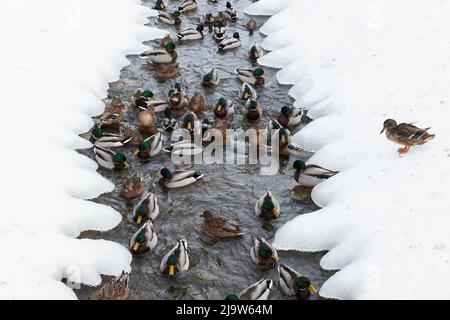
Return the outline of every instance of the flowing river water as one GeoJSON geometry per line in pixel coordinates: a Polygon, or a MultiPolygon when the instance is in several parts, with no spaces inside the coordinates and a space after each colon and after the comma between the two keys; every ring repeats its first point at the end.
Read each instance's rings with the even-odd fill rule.
{"type": "MultiPolygon", "coordinates": [[[[91,231],[83,233],[80,237],[115,241],[127,247],[132,236],[138,229],[129,216],[137,200],[131,203],[123,200],[119,195],[121,183],[135,171],[143,176],[146,190],[156,193],[161,212],[153,224],[159,240],[156,248],[148,254],[133,257],[130,279],[130,299],[222,299],[230,293],[238,293],[248,286],[263,278],[271,278],[276,282],[269,299],[286,299],[277,288],[277,269],[263,270],[252,263],[249,252],[254,236],[263,237],[271,241],[277,231],[283,224],[299,215],[318,210],[312,202],[297,201],[293,191],[296,185],[291,168],[294,158],[282,159],[279,174],[272,176],[261,176],[259,165],[184,165],[177,169],[194,169],[205,173],[204,179],[195,185],[167,192],[158,186],[159,170],[164,167],[173,168],[169,154],[163,152],[144,165],[132,154],[134,148],[123,148],[131,166],[128,171],[116,172],[99,169],[100,173],[116,185],[116,190],[101,196],[93,201],[112,207],[123,215],[123,221],[113,230],[103,233],[91,231]],[[190,267],[188,272],[174,281],[161,277],[159,267],[162,257],[181,238],[187,239],[189,247],[190,267]],[[201,226],[203,219],[198,216],[205,210],[210,210],[239,224],[246,234],[240,239],[218,241],[202,232],[201,226]],[[281,203],[281,217],[273,222],[273,230],[263,227],[263,222],[254,215],[254,205],[267,187],[281,203]]],[[[251,18],[243,13],[243,9],[251,4],[251,0],[233,1],[233,7],[238,11],[238,20],[230,26],[229,33],[240,32],[242,47],[224,54],[217,53],[217,45],[205,27],[205,39],[178,45],[178,61],[182,70],[179,77],[162,81],[155,78],[154,73],[144,67],[145,62],[137,54],[128,56],[130,64],[122,70],[120,80],[109,85],[108,98],[118,98],[129,103],[133,92],[140,88],[149,88],[159,97],[164,97],[175,82],[181,82],[186,88],[187,96],[191,97],[196,91],[202,91],[209,107],[208,115],[212,114],[213,107],[219,98],[223,96],[233,100],[235,104],[234,128],[247,128],[243,118],[244,103],[237,97],[241,83],[238,79],[223,70],[231,72],[237,67],[255,68],[257,64],[250,62],[247,56],[248,49],[255,43],[261,43],[264,38],[258,31],[251,34],[245,29],[245,24],[251,18]],[[221,83],[215,90],[202,88],[201,76],[213,68],[220,68],[221,83]]],[[[263,129],[270,118],[277,118],[280,108],[293,102],[288,95],[288,87],[277,84],[274,69],[264,68],[267,74],[265,86],[258,89],[258,100],[264,112],[259,126],[263,129]]],[[[305,253],[290,251],[279,251],[280,261],[303,273],[318,287],[333,273],[320,269],[319,261],[324,253],[305,253]]],[[[178,30],[198,25],[205,12],[217,13],[224,10],[226,1],[215,3],[205,0],[199,0],[199,8],[183,16],[181,27],[171,27],[152,18],[148,24],[169,31],[174,40],[178,30]]],[[[76,293],[80,299],[95,299],[99,288],[83,286],[76,293]]],[[[135,126],[137,111],[133,108],[128,108],[124,123],[135,126]]],[[[179,5],[179,1],[165,0],[170,12],[179,5]]],[[[94,158],[92,150],[81,150],[87,157],[94,158]]],[[[159,41],[148,41],[150,47],[159,47],[159,41]]],[[[260,25],[265,21],[265,17],[256,17],[260,25]]],[[[144,5],[152,7],[152,3],[143,1],[144,5]]],[[[103,277],[103,284],[112,277],[103,277]]]]}

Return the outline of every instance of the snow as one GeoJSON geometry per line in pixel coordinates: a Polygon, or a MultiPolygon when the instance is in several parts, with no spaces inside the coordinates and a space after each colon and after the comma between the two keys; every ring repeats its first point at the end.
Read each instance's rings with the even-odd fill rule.
{"type": "Polygon", "coordinates": [[[0,175],[2,183],[0,190],[0,299],[76,299],[74,292],[60,280],[64,277],[90,285],[100,285],[100,274],[117,275],[123,270],[130,271],[131,256],[126,248],[109,241],[75,239],[81,232],[87,230],[109,230],[121,222],[121,215],[111,208],[86,201],[114,189],[114,185],[96,173],[97,163],[77,153],[74,149],[91,147],[90,143],[77,135],[88,131],[93,124],[91,117],[102,112],[104,105],[101,99],[105,96],[109,81],[117,79],[121,68],[127,64],[126,54],[143,52],[146,48],[141,42],[162,36],[162,31],[143,26],[154,12],[135,0],[79,0],[75,1],[43,0],[4,0],[0,5],[0,31],[3,49],[0,54],[2,98],[2,115],[0,119],[0,131],[3,137],[3,150],[0,162],[0,175]]]}
{"type": "Polygon", "coordinates": [[[322,209],[310,214],[300,215],[282,227],[276,235],[274,243],[276,249],[310,251],[330,250],[319,263],[324,269],[341,270],[324,283],[320,291],[321,296],[342,299],[449,299],[450,262],[450,198],[447,192],[450,188],[450,131],[448,127],[450,95],[450,2],[438,0],[416,0],[412,1],[392,0],[298,0],[294,1],[274,0],[260,0],[246,10],[248,14],[273,15],[260,31],[268,35],[262,48],[272,51],[258,61],[262,64],[282,69],[276,74],[280,83],[293,85],[290,93],[296,100],[295,104],[308,109],[308,115],[315,120],[296,135],[293,141],[302,146],[317,151],[309,162],[334,170],[340,170],[339,174],[316,187],[311,197],[322,209]],[[402,122],[412,122],[421,127],[431,127],[437,138],[425,145],[412,148],[409,154],[400,157],[396,152],[397,146],[378,133],[387,117],[402,122]]]}

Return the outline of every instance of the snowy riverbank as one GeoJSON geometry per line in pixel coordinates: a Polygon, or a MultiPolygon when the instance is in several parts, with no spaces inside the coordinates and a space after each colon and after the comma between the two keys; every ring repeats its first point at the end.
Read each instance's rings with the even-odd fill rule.
{"type": "Polygon", "coordinates": [[[320,262],[324,269],[343,269],[325,283],[319,292],[323,296],[343,299],[450,298],[450,289],[445,285],[450,279],[450,251],[448,226],[450,222],[450,198],[446,192],[450,186],[450,131],[448,126],[450,97],[450,3],[438,0],[425,1],[377,0],[366,1],[350,0],[334,1],[328,0],[310,1],[261,0],[247,9],[247,13],[270,15],[275,14],[260,30],[269,36],[262,45],[272,52],[258,61],[264,65],[281,68],[277,77],[282,84],[294,84],[291,93],[298,105],[309,109],[309,116],[316,120],[295,136],[295,142],[318,152],[309,162],[340,171],[340,174],[315,188],[312,199],[324,209],[297,218],[289,222],[276,234],[275,245],[281,249],[294,249],[306,251],[331,250],[320,262]],[[378,133],[387,117],[403,122],[414,122],[419,126],[432,127],[431,132],[437,135],[436,139],[426,145],[414,148],[406,155],[400,157],[396,151],[397,146],[378,133]]]}
{"type": "Polygon", "coordinates": [[[4,141],[0,168],[2,180],[0,195],[0,244],[1,248],[0,267],[0,298],[12,299],[27,298],[76,298],[73,292],[59,280],[65,277],[91,285],[101,284],[99,274],[117,274],[130,268],[131,257],[127,249],[112,242],[97,240],[75,240],[83,230],[109,230],[121,221],[121,215],[111,208],[85,201],[113,189],[114,185],[95,172],[98,164],[73,150],[88,147],[90,143],[77,136],[92,127],[91,116],[101,113],[104,107],[101,99],[105,96],[109,81],[117,79],[121,68],[128,63],[125,54],[138,53],[146,49],[142,42],[161,35],[160,31],[143,26],[153,11],[140,5],[136,0],[59,1],[55,0],[17,1],[8,0],[0,4],[0,31],[2,40],[1,67],[3,115],[0,119],[0,129],[4,141]]]}

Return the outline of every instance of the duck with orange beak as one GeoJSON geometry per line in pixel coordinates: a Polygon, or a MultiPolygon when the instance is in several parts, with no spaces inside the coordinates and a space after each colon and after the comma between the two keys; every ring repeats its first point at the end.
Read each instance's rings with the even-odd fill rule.
{"type": "Polygon", "coordinates": [[[163,258],[160,265],[160,272],[164,275],[170,278],[175,278],[179,274],[186,272],[189,268],[189,264],[188,247],[186,239],[181,239],[177,243],[163,258]]]}
{"type": "Polygon", "coordinates": [[[279,284],[280,290],[282,294],[289,297],[296,296],[300,300],[308,300],[311,294],[317,294],[317,289],[311,283],[310,279],[302,275],[298,272],[292,268],[284,264],[280,264],[278,268],[279,284]]]}
{"type": "Polygon", "coordinates": [[[146,253],[152,250],[156,246],[157,242],[157,236],[153,229],[153,225],[151,221],[147,221],[133,236],[130,242],[130,250],[133,254],[138,255],[146,253]]]}
{"type": "Polygon", "coordinates": [[[154,221],[159,214],[159,208],[157,199],[154,193],[149,193],[139,202],[133,211],[133,220],[139,225],[148,220],[154,221]]]}
{"type": "Polygon", "coordinates": [[[269,243],[266,239],[262,238],[256,238],[250,252],[251,257],[254,263],[258,265],[262,266],[266,268],[271,268],[275,267],[279,259],[277,252],[269,243]]]}
{"type": "Polygon", "coordinates": [[[266,189],[266,193],[258,200],[255,206],[255,215],[266,220],[268,220],[277,219],[280,215],[280,205],[278,200],[274,197],[270,191],[266,189]]]}

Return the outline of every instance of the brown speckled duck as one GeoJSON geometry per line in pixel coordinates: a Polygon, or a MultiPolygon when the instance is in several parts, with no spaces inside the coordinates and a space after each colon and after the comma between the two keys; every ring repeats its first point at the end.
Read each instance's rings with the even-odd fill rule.
{"type": "Polygon", "coordinates": [[[114,98],[111,101],[106,107],[105,110],[102,115],[99,116],[99,118],[101,125],[108,126],[119,125],[124,118],[125,116],[126,105],[119,99],[114,98]]]}
{"type": "Polygon", "coordinates": [[[214,236],[218,238],[235,238],[239,237],[243,235],[243,233],[237,225],[223,218],[215,216],[211,211],[205,211],[201,216],[204,220],[202,227],[205,232],[214,236]]]}
{"type": "Polygon", "coordinates": [[[128,200],[134,199],[139,197],[143,194],[144,190],[144,186],[142,178],[139,174],[135,174],[123,181],[122,188],[120,194],[121,197],[128,200]]]}
{"type": "Polygon", "coordinates": [[[129,293],[129,273],[122,272],[122,274],[103,286],[100,290],[97,297],[100,300],[123,300],[128,299],[129,293]]]}
{"type": "Polygon", "coordinates": [[[201,116],[203,113],[205,106],[205,99],[203,95],[200,91],[199,91],[195,93],[190,100],[188,105],[189,109],[193,112],[198,116],[201,116]]]}

